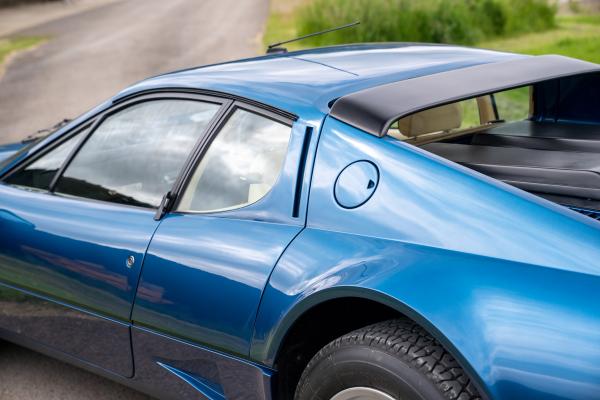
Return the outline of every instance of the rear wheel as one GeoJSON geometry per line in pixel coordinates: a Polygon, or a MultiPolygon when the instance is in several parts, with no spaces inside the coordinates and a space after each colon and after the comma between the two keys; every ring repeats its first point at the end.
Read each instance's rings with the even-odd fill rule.
{"type": "Polygon", "coordinates": [[[473,400],[481,398],[470,379],[456,361],[438,342],[419,326],[407,320],[397,319],[371,325],[342,336],[322,348],[309,363],[301,376],[295,395],[295,400],[455,400],[473,400]]]}

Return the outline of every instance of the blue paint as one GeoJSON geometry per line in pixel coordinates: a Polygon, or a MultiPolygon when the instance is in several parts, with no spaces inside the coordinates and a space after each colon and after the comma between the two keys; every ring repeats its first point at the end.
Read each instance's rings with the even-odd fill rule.
{"type": "Polygon", "coordinates": [[[129,324],[91,312],[82,308],[57,301],[30,291],[0,283],[1,316],[0,321],[0,336],[17,335],[21,338],[45,347],[54,349],[65,355],[82,360],[104,371],[109,371],[122,377],[132,378],[133,372],[133,360],[130,342],[129,324]]]}
{"type": "Polygon", "coordinates": [[[334,195],[337,203],[344,208],[355,208],[360,206],[369,200],[376,190],[379,180],[379,173],[377,167],[372,162],[361,160],[353,163],[344,168],[337,177],[334,186],[334,195]]]}
{"type": "Polygon", "coordinates": [[[226,399],[220,386],[200,377],[195,376],[161,362],[157,362],[157,364],[178,377],[188,384],[196,389],[209,400],[224,400],[226,399]]]}
{"type": "MultiPolygon", "coordinates": [[[[294,125],[286,159],[282,171],[274,188],[258,202],[236,210],[212,213],[172,213],[165,218],[156,232],[148,250],[143,274],[133,310],[132,321],[137,324],[198,343],[206,344],[245,357],[249,354],[255,318],[263,289],[275,264],[287,246],[303,227],[305,219],[293,216],[299,167],[307,126],[300,120],[294,125]],[[215,313],[215,304],[219,304],[219,311],[215,313]]],[[[307,198],[299,203],[304,211],[307,198]]]]}
{"type": "Polygon", "coordinates": [[[301,228],[297,226],[247,220],[198,215],[169,215],[162,223],[149,247],[132,317],[133,323],[198,343],[205,344],[242,356],[248,356],[255,317],[262,292],[273,267],[283,251],[301,228]]]}
{"type": "Polygon", "coordinates": [[[194,399],[221,395],[227,399],[245,398],[250,399],[270,399],[271,378],[273,371],[250,361],[166,335],[144,328],[133,326],[132,331],[133,350],[136,355],[136,375],[127,384],[161,399],[194,399]]]}
{"type": "MultiPolygon", "coordinates": [[[[343,297],[361,297],[382,303],[411,317],[439,338],[492,399],[596,399],[600,397],[600,302],[600,224],[591,218],[519,190],[391,138],[377,138],[326,116],[329,104],[339,96],[389,82],[480,64],[516,59],[525,56],[449,46],[369,45],[333,47],[257,58],[165,74],[134,85],[23,152],[0,168],[2,174],[126,97],[156,89],[199,89],[244,97],[297,115],[284,167],[274,188],[260,201],[237,210],[206,214],[169,212],[159,223],[153,219],[155,211],[71,198],[0,185],[0,286],[17,308],[20,296],[66,315],[71,312],[79,318],[53,319],[36,327],[26,315],[0,315],[0,335],[93,369],[118,381],[162,398],[240,398],[270,399],[271,377],[282,341],[297,318],[321,302],[343,297]],[[69,349],[70,343],[43,334],[44,326],[82,336],[80,322],[90,315],[98,319],[86,322],[114,334],[110,341],[93,337],[94,354],[69,349]],[[124,262],[132,254],[137,261],[130,270],[124,262]]],[[[19,150],[16,145],[0,147],[0,159],[19,150]]]]}
{"type": "Polygon", "coordinates": [[[580,213],[596,220],[600,221],[600,211],[592,210],[576,207],[570,207],[571,209],[580,213]]]}
{"type": "Polygon", "coordinates": [[[23,148],[26,144],[21,142],[16,142],[18,143],[12,143],[8,144],[0,145],[0,165],[10,157],[23,148]]]}
{"type": "Polygon", "coordinates": [[[339,97],[365,88],[405,79],[474,65],[520,58],[526,56],[463,47],[436,45],[420,45],[412,46],[392,44],[388,45],[371,45],[339,46],[282,54],[271,55],[228,63],[196,68],[163,75],[141,82],[121,92],[120,97],[128,96],[138,91],[164,87],[177,88],[201,88],[229,93],[253,99],[274,107],[291,112],[308,120],[329,112],[328,102],[339,97]]]}
{"type": "MultiPolygon", "coordinates": [[[[0,282],[66,304],[78,307],[115,320],[128,323],[135,290],[147,246],[158,223],[154,221],[152,210],[145,210],[36,192],[0,185],[0,224],[2,235],[0,242],[0,282]],[[132,268],[127,268],[125,262],[131,254],[137,260],[132,268]]],[[[129,348],[129,331],[125,328],[125,332],[113,341],[96,342],[97,352],[111,354],[114,349],[129,348]]],[[[85,332],[79,318],[69,317],[70,313],[65,309],[55,316],[63,319],[64,331],[71,332],[78,331],[85,332]]],[[[122,370],[126,365],[118,366],[117,372],[125,376],[133,375],[132,359],[129,353],[129,370],[122,370]]],[[[64,336],[62,351],[70,352],[71,344],[75,339],[64,336]]],[[[52,336],[31,332],[33,337],[56,339],[52,336]]],[[[30,326],[43,333],[45,327],[42,323],[30,326]]],[[[100,357],[99,365],[115,365],[100,357]]],[[[46,345],[56,347],[58,342],[41,342],[46,345]]]]}
{"type": "Polygon", "coordinates": [[[311,188],[307,227],[292,244],[279,262],[266,289],[258,318],[252,357],[269,364],[273,362],[285,333],[299,315],[320,302],[346,296],[365,297],[388,305],[412,317],[436,335],[458,358],[494,399],[598,398],[600,389],[600,305],[596,298],[600,287],[600,225],[592,219],[509,186],[393,139],[372,137],[333,119],[328,119],[324,126],[319,146],[311,188]],[[376,160],[381,174],[378,189],[367,203],[356,209],[345,209],[336,203],[332,188],[338,173],[350,163],[362,159],[376,160]]]}

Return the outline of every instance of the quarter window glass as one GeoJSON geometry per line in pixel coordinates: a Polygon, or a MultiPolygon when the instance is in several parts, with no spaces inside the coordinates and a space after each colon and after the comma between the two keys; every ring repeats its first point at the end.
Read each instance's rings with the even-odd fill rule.
{"type": "Polygon", "coordinates": [[[387,134],[398,139],[417,143],[421,143],[442,138],[486,128],[493,124],[523,120],[529,118],[531,103],[531,87],[524,87],[495,93],[448,104],[421,111],[400,119],[391,125],[387,134]]]}
{"type": "Polygon", "coordinates": [[[6,182],[13,185],[38,189],[47,190],[55,175],[76,145],[82,134],[85,134],[86,130],[77,134],[26,167],[8,177],[6,182]]]}
{"type": "Polygon", "coordinates": [[[229,119],[212,143],[193,174],[180,202],[179,210],[202,212],[219,211],[237,208],[256,202],[267,194],[274,185],[281,171],[291,133],[291,127],[244,110],[238,109],[229,119]]]}
{"type": "Polygon", "coordinates": [[[106,119],[93,133],[68,166],[58,182],[55,192],[76,196],[124,204],[148,207],[157,207],[165,193],[170,190],[186,159],[198,139],[205,130],[219,108],[217,104],[186,100],[158,100],[143,103],[130,107],[106,119]]]}
{"type": "Polygon", "coordinates": [[[493,95],[499,119],[510,122],[513,121],[523,120],[529,118],[530,112],[531,87],[521,87],[523,88],[514,89],[496,93],[493,95]]]}

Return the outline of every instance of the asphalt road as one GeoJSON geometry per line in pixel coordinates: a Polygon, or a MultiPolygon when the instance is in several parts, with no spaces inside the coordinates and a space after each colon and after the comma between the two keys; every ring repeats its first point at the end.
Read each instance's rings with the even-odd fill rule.
{"type": "Polygon", "coordinates": [[[151,398],[120,385],[83,370],[6,342],[0,342],[0,399],[7,400],[151,400],[151,398]]]}
{"type": "MultiPolygon", "coordinates": [[[[34,50],[16,57],[9,65],[4,76],[0,80],[0,143],[17,140],[38,129],[46,127],[65,117],[75,117],[132,83],[149,76],[175,69],[255,55],[259,50],[259,39],[268,11],[268,0],[125,0],[59,19],[19,32],[18,35],[40,35],[52,37],[47,43],[34,50]]],[[[147,399],[147,397],[87,372],[8,343],[0,342],[0,400],[82,400],[147,399]]]]}
{"type": "Polygon", "coordinates": [[[260,48],[260,35],[268,13],[268,0],[125,0],[52,21],[17,33],[17,35],[37,35],[48,36],[52,39],[36,49],[16,57],[9,65],[0,82],[0,144],[21,138],[39,129],[47,127],[64,118],[77,116],[131,84],[147,77],[171,70],[256,55],[260,48]]]}

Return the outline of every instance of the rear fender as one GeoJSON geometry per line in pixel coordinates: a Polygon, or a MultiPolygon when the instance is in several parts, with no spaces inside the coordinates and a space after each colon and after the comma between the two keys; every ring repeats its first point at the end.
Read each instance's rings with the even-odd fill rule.
{"type": "MultiPolygon", "coordinates": [[[[560,398],[591,399],[600,392],[600,308],[595,300],[600,289],[600,277],[584,274],[387,240],[309,229],[302,232],[287,250],[274,272],[264,295],[257,321],[251,356],[256,361],[272,367],[286,334],[298,318],[313,307],[329,300],[344,297],[359,297],[375,301],[392,308],[423,326],[450,351],[490,398],[501,399],[521,398],[538,399],[560,398]]],[[[339,311],[352,319],[352,309],[339,311]]]]}

